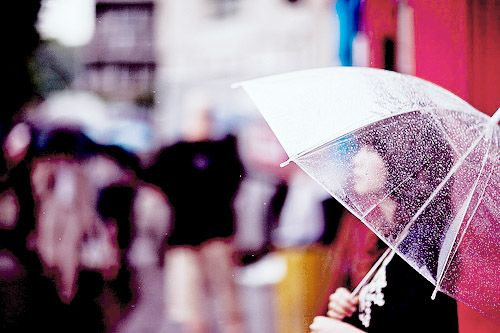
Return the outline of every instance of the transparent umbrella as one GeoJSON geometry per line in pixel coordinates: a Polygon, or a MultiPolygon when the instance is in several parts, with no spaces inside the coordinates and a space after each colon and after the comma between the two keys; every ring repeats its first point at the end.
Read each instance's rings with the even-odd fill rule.
{"type": "Polygon", "coordinates": [[[491,119],[448,91],[429,82],[414,77],[377,69],[337,67],[296,72],[247,81],[240,83],[259,109],[289,156],[286,166],[292,160],[320,184],[373,231],[397,254],[435,286],[434,296],[439,290],[487,315],[498,320],[500,311],[499,230],[500,205],[499,188],[500,173],[498,169],[500,130],[497,124],[500,114],[498,110],[491,119]]]}

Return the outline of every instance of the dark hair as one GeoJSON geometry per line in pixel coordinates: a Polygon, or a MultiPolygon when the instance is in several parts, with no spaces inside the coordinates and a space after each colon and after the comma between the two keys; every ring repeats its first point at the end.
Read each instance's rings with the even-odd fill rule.
{"type": "Polygon", "coordinates": [[[96,208],[98,215],[103,218],[105,223],[106,223],[108,219],[114,219],[117,225],[118,231],[118,244],[121,249],[128,249],[130,246],[135,232],[133,227],[132,216],[132,211],[133,201],[136,194],[135,190],[132,186],[115,184],[117,185],[110,185],[99,190],[96,208]]]}
{"type": "Polygon", "coordinates": [[[139,157],[135,154],[117,145],[101,145],[100,148],[100,152],[106,155],[111,158],[122,167],[128,169],[132,170],[136,175],[140,175],[142,169],[139,157]]]}
{"type": "Polygon", "coordinates": [[[60,128],[46,129],[39,130],[35,139],[35,150],[34,154],[38,156],[51,155],[65,155],[72,158],[79,159],[83,159],[94,153],[96,144],[82,132],[78,129],[66,127],[58,127],[60,128]]]}
{"type": "Polygon", "coordinates": [[[376,150],[384,161],[388,172],[388,178],[386,182],[386,190],[391,191],[390,196],[397,204],[395,219],[398,223],[396,229],[392,229],[390,235],[386,235],[396,243],[401,253],[409,256],[420,265],[425,265],[434,278],[436,275],[439,250],[449,223],[452,207],[450,192],[452,184],[450,179],[430,202],[407,231],[403,232],[406,226],[430,197],[434,191],[443,180],[451,168],[453,161],[452,150],[437,123],[430,113],[417,111],[391,117],[369,126],[362,130],[357,138],[358,144],[369,146],[376,150]]]}

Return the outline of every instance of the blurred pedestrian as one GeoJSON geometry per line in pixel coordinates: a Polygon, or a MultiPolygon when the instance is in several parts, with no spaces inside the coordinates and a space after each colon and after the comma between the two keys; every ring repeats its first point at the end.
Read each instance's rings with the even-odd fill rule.
{"type": "Polygon", "coordinates": [[[211,318],[215,318],[215,326],[222,332],[241,332],[241,317],[235,291],[232,237],[234,233],[233,201],[244,172],[238,154],[235,136],[227,136],[222,139],[212,139],[212,121],[209,104],[197,99],[191,101],[191,107],[187,111],[184,120],[184,135],[182,140],[160,151],[155,162],[147,172],[146,180],[162,189],[166,195],[173,210],[174,220],[166,240],[167,248],[165,259],[166,308],[168,320],[178,326],[178,332],[206,332],[212,329],[211,318]]]}
{"type": "Polygon", "coordinates": [[[104,291],[109,296],[105,305],[108,328],[114,328],[126,317],[136,302],[138,296],[136,271],[129,259],[129,252],[136,234],[136,230],[134,218],[134,204],[138,187],[138,174],[140,174],[140,161],[136,155],[118,146],[103,146],[103,153],[119,167],[119,177],[98,190],[96,209],[103,224],[116,260],[104,273],[106,278],[104,291]],[[115,308],[114,314],[110,309],[115,308]]]}
{"type": "Polygon", "coordinates": [[[93,222],[93,209],[89,205],[91,193],[83,167],[83,160],[88,154],[93,142],[82,133],[77,130],[68,128],[58,128],[42,131],[36,141],[37,149],[37,157],[33,160],[31,177],[35,192],[37,225],[36,230],[36,248],[47,274],[54,276],[61,301],[69,304],[76,293],[80,256],[80,249],[84,236],[89,230],[93,222]]]}

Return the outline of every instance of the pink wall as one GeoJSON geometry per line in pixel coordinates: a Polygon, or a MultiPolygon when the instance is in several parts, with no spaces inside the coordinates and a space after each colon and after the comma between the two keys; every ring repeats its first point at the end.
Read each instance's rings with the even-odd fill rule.
{"type": "Polygon", "coordinates": [[[500,11],[500,3],[494,0],[472,1],[441,0],[436,1],[413,0],[409,2],[414,9],[415,29],[415,53],[416,75],[431,81],[448,89],[466,100],[481,111],[492,115],[500,105],[500,94],[498,93],[500,85],[500,21],[497,16],[500,11]]]}
{"type": "Polygon", "coordinates": [[[395,40],[397,23],[397,6],[395,0],[377,0],[375,1],[366,1],[364,4],[363,28],[368,36],[370,41],[370,67],[380,68],[384,68],[384,53],[383,42],[386,37],[395,40]]]}
{"type": "Polygon", "coordinates": [[[467,30],[467,2],[454,0],[422,1],[415,0],[411,3],[414,9],[415,29],[415,66],[417,76],[431,81],[450,90],[467,101],[471,95],[468,88],[468,80],[469,40],[467,30]]]}
{"type": "Polygon", "coordinates": [[[500,2],[496,0],[487,0],[485,1],[472,1],[469,13],[470,37],[471,35],[470,56],[471,54],[469,73],[470,103],[482,111],[491,115],[500,107],[500,10],[500,2]]]}
{"type": "MultiPolygon", "coordinates": [[[[498,17],[500,6],[495,0],[477,1],[471,1],[442,0],[436,1],[414,0],[410,2],[414,10],[415,38],[415,55],[416,75],[442,86],[448,89],[464,99],[483,112],[492,115],[500,105],[500,62],[500,21],[498,17]]],[[[459,321],[460,333],[495,333],[500,331],[500,324],[483,317],[459,302],[459,321]]]]}
{"type": "MultiPolygon", "coordinates": [[[[407,0],[414,11],[415,74],[448,89],[464,99],[483,112],[492,115],[500,105],[500,21],[497,16],[500,11],[500,3],[495,0],[471,1],[447,0],[407,0]]],[[[370,67],[383,67],[383,54],[382,41],[384,37],[394,37],[396,33],[395,12],[397,0],[368,0],[364,9],[364,27],[370,39],[370,67]]],[[[460,333],[493,333],[500,332],[500,324],[483,317],[459,302],[459,319],[460,333]]]]}

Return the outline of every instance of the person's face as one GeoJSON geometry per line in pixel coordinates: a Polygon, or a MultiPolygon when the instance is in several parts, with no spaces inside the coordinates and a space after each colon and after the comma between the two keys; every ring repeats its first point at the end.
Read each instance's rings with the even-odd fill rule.
{"type": "Polygon", "coordinates": [[[359,194],[368,194],[380,192],[382,190],[387,179],[387,169],[381,156],[372,148],[366,146],[361,148],[353,158],[353,166],[354,190],[359,194]]]}
{"type": "Polygon", "coordinates": [[[205,140],[209,138],[211,134],[212,130],[212,119],[208,108],[202,109],[193,111],[186,116],[184,120],[184,137],[189,141],[196,141],[205,140]]]}

